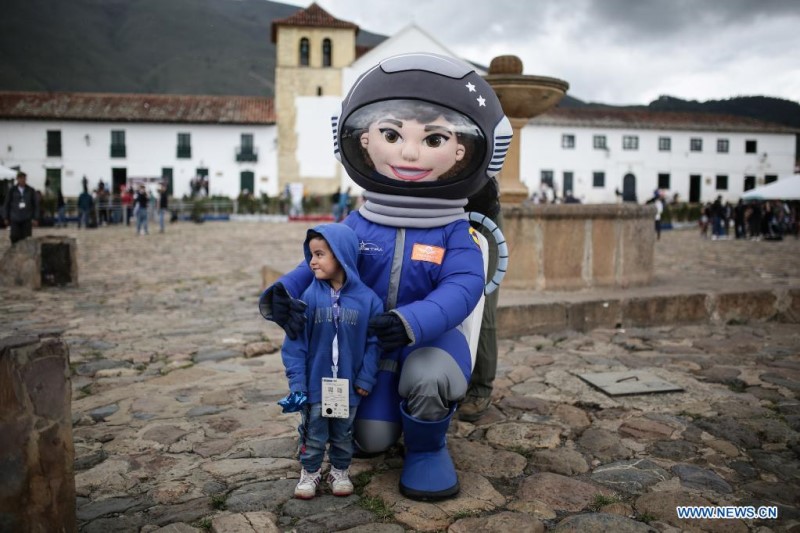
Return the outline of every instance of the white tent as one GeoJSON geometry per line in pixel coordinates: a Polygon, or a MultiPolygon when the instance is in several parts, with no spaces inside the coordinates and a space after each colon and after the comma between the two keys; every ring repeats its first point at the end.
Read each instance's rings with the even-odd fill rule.
{"type": "Polygon", "coordinates": [[[766,200],[800,200],[800,174],[780,177],[777,181],[746,191],[742,196],[743,201],[766,200]]]}
{"type": "Polygon", "coordinates": [[[0,165],[0,179],[4,179],[15,178],[17,174],[17,171],[7,167],[0,165]]]}

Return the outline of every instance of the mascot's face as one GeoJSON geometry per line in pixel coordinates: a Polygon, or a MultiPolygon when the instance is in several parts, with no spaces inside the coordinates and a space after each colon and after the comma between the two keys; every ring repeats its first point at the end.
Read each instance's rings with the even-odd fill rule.
{"type": "Polygon", "coordinates": [[[359,78],[343,102],[341,115],[334,118],[335,152],[351,178],[368,191],[399,195],[449,199],[466,198],[481,188],[489,178],[499,172],[511,139],[511,128],[491,87],[467,64],[447,57],[422,53],[397,56],[386,59],[359,78]]]}
{"type": "Polygon", "coordinates": [[[485,141],[478,127],[467,117],[439,105],[410,100],[388,100],[367,105],[359,109],[348,118],[345,125],[344,145],[348,160],[358,172],[379,183],[403,182],[397,185],[405,187],[420,184],[458,180],[466,169],[474,172],[483,158],[485,141]]]}
{"type": "Polygon", "coordinates": [[[456,164],[464,158],[465,146],[459,143],[454,126],[442,117],[426,123],[413,119],[404,121],[394,118],[390,115],[373,123],[360,137],[361,145],[366,151],[376,171],[383,176],[399,180],[413,182],[425,182],[436,181],[456,164]]]}

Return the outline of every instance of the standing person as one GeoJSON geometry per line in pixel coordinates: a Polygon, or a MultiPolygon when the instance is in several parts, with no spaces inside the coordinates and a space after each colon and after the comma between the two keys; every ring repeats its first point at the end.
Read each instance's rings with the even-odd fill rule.
{"type": "MultiPolygon", "coordinates": [[[[475,363],[465,398],[459,407],[458,415],[461,420],[473,422],[482,417],[491,404],[491,398],[497,365],[498,351],[496,327],[496,313],[500,288],[485,296],[485,298],[475,363]]],[[[465,210],[479,213],[489,217],[502,231],[503,219],[499,198],[499,186],[495,178],[491,178],[479,192],[469,198],[465,210]]],[[[489,265],[497,265],[497,246],[489,246],[489,265]]],[[[492,234],[483,226],[478,226],[478,229],[491,244],[493,238],[492,234]]],[[[492,279],[493,271],[486,274],[488,279],[492,279]]]]}
{"type": "Polygon", "coordinates": [[[79,195],[78,202],[78,209],[79,213],[78,224],[78,228],[84,227],[88,228],[90,215],[93,205],[93,200],[88,191],[88,185],[84,184],[83,192],[79,195]]]}
{"type": "Polygon", "coordinates": [[[135,212],[137,223],[137,235],[149,234],[148,227],[148,196],[144,184],[140,184],[134,200],[135,208],[135,212]]]}
{"type": "Polygon", "coordinates": [[[168,201],[169,201],[166,183],[161,183],[159,191],[159,200],[158,204],[159,210],[159,232],[164,234],[165,230],[165,216],[168,212],[168,201]]]}
{"type": "Polygon", "coordinates": [[[349,186],[344,192],[339,193],[338,204],[338,210],[339,218],[337,218],[336,222],[343,220],[349,214],[350,202],[350,198],[351,188],[349,186]]]}
{"type": "Polygon", "coordinates": [[[722,201],[722,196],[718,195],[711,207],[712,233],[712,240],[715,240],[723,238],[725,234],[723,228],[725,213],[724,207],[722,201]]]}
{"type": "Polygon", "coordinates": [[[108,211],[107,207],[109,195],[104,183],[102,179],[98,182],[98,187],[95,193],[98,210],[98,226],[107,225],[109,221],[108,218],[108,211]]]}
{"type": "Polygon", "coordinates": [[[66,203],[64,197],[60,188],[59,188],[57,192],[57,216],[58,214],[57,223],[57,227],[66,227],[66,203]]]}
{"type": "Polygon", "coordinates": [[[127,187],[124,183],[120,188],[121,195],[120,196],[121,200],[121,204],[124,212],[124,217],[126,226],[130,225],[130,220],[132,217],[133,199],[134,197],[132,188],[127,187]]]}
{"type": "Polygon", "coordinates": [[[302,422],[298,428],[301,445],[299,458],[303,468],[293,496],[300,499],[313,499],[321,477],[321,468],[326,445],[331,466],[328,481],[335,496],[348,496],[354,491],[348,472],[353,453],[353,422],[361,397],[367,396],[376,384],[380,351],[377,338],[368,334],[368,323],[370,319],[383,313],[383,304],[376,294],[360,280],[357,268],[359,246],[355,231],[342,224],[325,224],[308,231],[303,247],[307,265],[315,277],[299,298],[306,304],[304,331],[293,339],[287,336],[282,348],[282,357],[289,383],[290,394],[279,402],[286,412],[302,411],[302,422]],[[342,410],[334,406],[334,397],[328,398],[328,391],[337,387],[341,395],[340,401],[346,404],[342,410]]]}
{"type": "Polygon", "coordinates": [[[746,234],[746,228],[745,224],[746,218],[745,214],[746,212],[746,208],[744,204],[742,199],[740,198],[737,204],[734,208],[734,217],[735,239],[741,239],[745,238],[746,234]]]}
{"type": "Polygon", "coordinates": [[[341,193],[341,187],[337,187],[336,192],[332,193],[331,197],[330,197],[332,209],[332,214],[335,222],[338,222],[342,220],[339,204],[339,200],[341,193]]]}
{"type": "Polygon", "coordinates": [[[655,229],[657,240],[660,240],[661,230],[661,220],[664,209],[664,199],[663,192],[659,189],[655,189],[653,198],[646,203],[652,203],[656,207],[655,220],[655,229]]]}
{"type": "Polygon", "coordinates": [[[40,208],[35,189],[27,185],[27,175],[19,170],[16,177],[17,185],[9,189],[4,205],[3,214],[6,225],[10,227],[10,239],[13,244],[32,235],[32,226],[38,226],[39,212],[40,208]]]}

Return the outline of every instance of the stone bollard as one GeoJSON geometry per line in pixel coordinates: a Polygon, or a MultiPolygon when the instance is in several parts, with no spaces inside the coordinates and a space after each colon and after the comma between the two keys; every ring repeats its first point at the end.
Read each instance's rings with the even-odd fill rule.
{"type": "Polygon", "coordinates": [[[38,289],[44,286],[78,286],[77,244],[75,238],[60,236],[37,236],[18,241],[7,250],[0,264],[0,285],[20,285],[38,289]]]}
{"type": "Polygon", "coordinates": [[[74,475],[74,447],[72,437],[70,369],[67,344],[57,338],[13,337],[0,340],[0,531],[24,533],[76,532],[76,499],[74,475]]]}

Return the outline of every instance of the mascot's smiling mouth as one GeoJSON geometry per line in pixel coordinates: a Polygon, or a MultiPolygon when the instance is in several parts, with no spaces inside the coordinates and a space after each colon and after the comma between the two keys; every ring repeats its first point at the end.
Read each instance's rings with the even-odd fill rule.
{"type": "Polygon", "coordinates": [[[390,166],[391,169],[396,178],[406,181],[418,181],[423,179],[429,175],[432,171],[431,169],[422,169],[414,167],[402,167],[390,166]]]}

